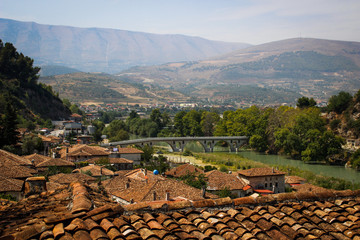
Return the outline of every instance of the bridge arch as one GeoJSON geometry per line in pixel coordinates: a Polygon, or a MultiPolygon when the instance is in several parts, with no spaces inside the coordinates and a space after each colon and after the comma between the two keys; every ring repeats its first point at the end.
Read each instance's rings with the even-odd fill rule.
{"type": "Polygon", "coordinates": [[[129,145],[137,145],[144,146],[145,144],[151,146],[157,142],[164,142],[168,144],[172,149],[175,152],[183,151],[186,144],[190,142],[199,142],[203,148],[205,152],[213,152],[214,147],[219,141],[223,141],[227,142],[230,148],[230,151],[234,152],[238,150],[239,147],[247,142],[248,138],[245,136],[220,136],[218,137],[177,137],[155,138],[139,139],[116,142],[101,145],[104,146],[118,146],[123,147],[129,145]]]}

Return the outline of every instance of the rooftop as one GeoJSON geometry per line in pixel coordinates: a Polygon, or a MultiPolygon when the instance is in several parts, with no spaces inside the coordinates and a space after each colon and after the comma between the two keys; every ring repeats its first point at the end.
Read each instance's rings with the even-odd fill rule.
{"type": "Polygon", "coordinates": [[[61,184],[65,184],[67,185],[73,182],[91,183],[96,181],[96,178],[93,177],[82,173],[76,173],[68,174],[60,173],[55,175],[49,176],[49,181],[52,182],[61,184]]]}
{"type": "MultiPolygon", "coordinates": [[[[123,158],[106,158],[106,160],[108,160],[110,164],[120,164],[127,163],[125,164],[134,163],[132,162],[134,161],[123,158]]],[[[104,160],[102,159],[104,158],[91,158],[93,159],[91,159],[85,161],[92,164],[97,163],[98,163],[104,160]]]]}
{"type": "Polygon", "coordinates": [[[227,187],[230,190],[238,190],[242,189],[247,185],[243,180],[239,179],[236,175],[230,174],[225,173],[217,170],[213,170],[205,173],[205,177],[207,178],[208,185],[208,189],[211,190],[221,190],[227,187]]]}
{"type": "Polygon", "coordinates": [[[203,173],[204,173],[204,171],[198,168],[191,164],[190,164],[186,163],[188,164],[183,164],[171,169],[166,172],[165,171],[165,175],[174,177],[178,178],[184,176],[188,174],[193,174],[197,175],[203,173]]]}
{"type": "Polygon", "coordinates": [[[252,169],[242,170],[238,171],[237,173],[240,175],[247,177],[251,177],[268,176],[272,176],[285,175],[286,173],[275,169],[273,168],[250,168],[252,169]]]}
{"type": "Polygon", "coordinates": [[[89,171],[93,177],[108,176],[113,176],[114,174],[114,172],[102,166],[96,165],[89,165],[87,166],[73,170],[73,173],[80,173],[89,171]]]}
{"type": "Polygon", "coordinates": [[[122,206],[111,203],[101,194],[79,183],[73,183],[70,191],[65,188],[35,196],[16,203],[6,201],[7,205],[0,208],[0,235],[5,239],[45,239],[49,238],[58,239],[360,239],[360,190],[353,191],[349,190],[342,191],[326,190],[320,192],[296,193],[285,193],[263,196],[257,198],[247,197],[234,199],[226,198],[215,199],[144,202],[122,206]]]}
{"type": "Polygon", "coordinates": [[[77,144],[79,145],[75,145],[68,148],[64,148],[60,150],[61,159],[66,157],[66,155],[71,156],[95,156],[93,157],[100,156],[107,156],[110,154],[109,153],[106,148],[104,148],[97,146],[90,146],[83,144],[77,144]],[[65,152],[68,151],[68,153],[65,152]]]}
{"type": "Polygon", "coordinates": [[[8,163],[12,165],[28,166],[32,166],[31,161],[25,158],[14,154],[1,149],[0,150],[0,164],[4,163],[8,163]]]}
{"type": "Polygon", "coordinates": [[[67,167],[75,167],[75,164],[72,162],[58,158],[51,158],[49,159],[44,161],[34,166],[39,167],[48,167],[52,166],[67,167]]]}
{"type": "Polygon", "coordinates": [[[143,151],[135,148],[118,148],[118,151],[116,152],[123,154],[140,154],[144,153],[143,151]]]}
{"type": "Polygon", "coordinates": [[[28,161],[29,159],[31,163],[32,161],[33,160],[34,160],[34,164],[35,166],[43,162],[51,159],[51,157],[46,156],[39,154],[35,153],[33,154],[24,156],[24,158],[28,159],[28,161]]]}
{"type": "Polygon", "coordinates": [[[16,192],[20,192],[22,188],[24,181],[22,180],[7,178],[0,176],[0,192],[10,192],[8,191],[16,192]]]}

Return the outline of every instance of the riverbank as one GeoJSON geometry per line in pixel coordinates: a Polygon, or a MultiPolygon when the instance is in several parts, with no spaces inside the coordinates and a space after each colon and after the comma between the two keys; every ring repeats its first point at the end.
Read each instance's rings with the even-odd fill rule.
{"type": "Polygon", "coordinates": [[[255,161],[236,154],[230,153],[217,152],[215,153],[194,153],[193,152],[194,156],[183,156],[177,153],[168,153],[163,156],[167,156],[170,161],[180,163],[191,163],[198,166],[204,167],[207,165],[215,166],[222,171],[236,171],[244,169],[254,168],[259,167],[275,167],[282,171],[286,172],[290,175],[295,175],[307,179],[307,182],[314,185],[330,189],[342,190],[349,189],[353,190],[360,189],[360,184],[355,182],[349,181],[343,179],[316,174],[310,171],[305,170],[301,170],[300,168],[292,166],[287,166],[272,164],[267,164],[255,161]]]}

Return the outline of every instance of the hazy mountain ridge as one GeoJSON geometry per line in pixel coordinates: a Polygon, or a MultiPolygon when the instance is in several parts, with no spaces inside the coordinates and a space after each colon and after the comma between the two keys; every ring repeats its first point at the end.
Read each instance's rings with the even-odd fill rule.
{"type": "MultiPolygon", "coordinates": [[[[121,76],[135,76],[138,82],[142,77],[162,86],[172,87],[177,90],[181,91],[185,90],[188,94],[204,95],[211,99],[213,95],[208,91],[209,87],[214,88],[219,84],[232,86],[230,84],[253,85],[268,89],[277,89],[283,91],[288,91],[307,96],[313,97],[320,101],[326,101],[328,97],[341,90],[353,92],[360,87],[360,42],[353,42],[337,41],[318,39],[290,39],[254,46],[224,55],[202,61],[171,63],[158,66],[132,68],[122,72],[121,76]]],[[[230,98],[238,97],[235,92],[227,97],[230,98]]]]}
{"type": "Polygon", "coordinates": [[[181,35],[164,35],[111,29],[91,28],[81,28],[62,26],[43,25],[32,22],[23,22],[6,19],[0,19],[0,38],[5,42],[11,42],[16,46],[18,50],[31,57],[35,60],[35,64],[44,65],[61,65],[83,71],[96,72],[106,72],[110,73],[118,72],[129,67],[139,65],[151,65],[177,61],[192,61],[211,57],[249,46],[249,44],[239,43],[227,43],[208,40],[198,37],[192,37],[181,35]]]}
{"type": "Polygon", "coordinates": [[[74,103],[91,104],[110,103],[137,104],[166,103],[170,101],[185,101],[189,99],[189,97],[175,91],[158,87],[147,87],[140,84],[136,84],[128,83],[112,75],[106,74],[99,74],[78,72],[74,73],[61,75],[41,77],[39,81],[53,87],[54,91],[59,92],[59,97],[68,99],[74,103]]]}

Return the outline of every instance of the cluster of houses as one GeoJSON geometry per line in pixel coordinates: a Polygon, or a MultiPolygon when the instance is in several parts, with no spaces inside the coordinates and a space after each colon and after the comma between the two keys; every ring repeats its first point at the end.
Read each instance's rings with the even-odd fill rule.
{"type": "Polygon", "coordinates": [[[104,189],[109,198],[121,204],[128,204],[146,201],[164,201],[199,200],[209,198],[218,198],[218,194],[225,189],[231,192],[231,196],[235,197],[254,196],[285,192],[286,183],[293,188],[305,184],[305,179],[297,177],[285,176],[286,173],[273,168],[256,168],[226,173],[216,170],[206,172],[190,164],[184,164],[161,174],[143,169],[133,169],[135,164],[140,164],[142,151],[134,148],[116,148],[108,149],[96,146],[77,144],[77,145],[60,148],[52,157],[36,154],[25,156],[19,156],[0,149],[0,194],[8,194],[19,200],[34,192],[40,192],[57,188],[75,182],[82,182],[95,189],[104,189]],[[188,174],[198,176],[202,173],[206,181],[206,188],[198,189],[184,183],[178,179],[188,174]],[[61,172],[49,174],[51,168],[57,170],[61,168],[61,172]]]}

